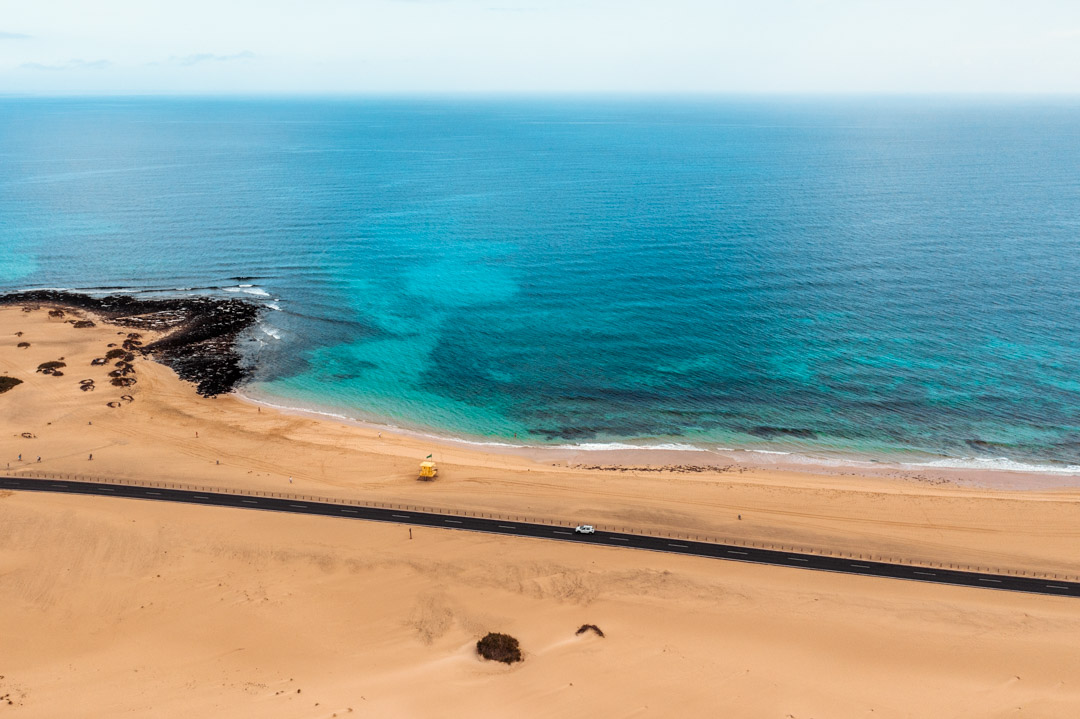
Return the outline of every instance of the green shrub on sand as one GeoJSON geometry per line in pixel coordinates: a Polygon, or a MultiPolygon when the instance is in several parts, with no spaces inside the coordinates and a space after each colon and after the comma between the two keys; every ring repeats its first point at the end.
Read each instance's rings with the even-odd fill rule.
{"type": "Polygon", "coordinates": [[[64,374],[59,369],[67,366],[65,362],[59,361],[50,361],[40,364],[37,369],[37,372],[48,375],[61,376],[64,374]]]}
{"type": "Polygon", "coordinates": [[[606,637],[604,633],[597,625],[591,624],[584,624],[576,631],[576,635],[580,635],[589,631],[593,632],[593,633],[602,638],[606,637]]]}
{"type": "Polygon", "coordinates": [[[509,635],[498,633],[489,633],[477,642],[477,651],[483,658],[510,664],[522,661],[522,657],[518,640],[509,635]]]}
{"type": "Polygon", "coordinates": [[[16,378],[5,376],[0,376],[0,394],[4,393],[22,383],[22,380],[16,378]]]}

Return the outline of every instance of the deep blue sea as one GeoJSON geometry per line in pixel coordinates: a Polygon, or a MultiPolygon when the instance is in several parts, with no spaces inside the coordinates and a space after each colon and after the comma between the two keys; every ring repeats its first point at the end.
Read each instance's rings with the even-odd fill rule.
{"type": "Polygon", "coordinates": [[[0,99],[0,287],[230,294],[266,304],[265,320],[247,344],[259,377],[246,391],[274,400],[447,435],[524,444],[672,444],[908,459],[1080,465],[1080,100],[900,99],[503,99],[497,98],[328,100],[0,99]]]}

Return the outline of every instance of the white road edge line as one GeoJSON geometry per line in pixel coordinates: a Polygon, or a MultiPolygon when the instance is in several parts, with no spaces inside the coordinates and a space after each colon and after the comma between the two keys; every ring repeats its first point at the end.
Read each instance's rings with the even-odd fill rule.
{"type": "Polygon", "coordinates": [[[566,535],[570,535],[573,533],[571,532],[553,530],[553,533],[558,534],[566,535]]]}
{"type": "Polygon", "coordinates": [[[790,556],[786,559],[793,561],[798,561],[805,562],[809,561],[808,559],[804,558],[794,557],[790,557],[790,556]]]}
{"type": "Polygon", "coordinates": [[[1070,588],[1066,586],[1056,585],[1047,585],[1045,586],[1049,588],[1060,589],[1068,589],[1070,588]]]}
{"type": "Polygon", "coordinates": [[[748,553],[746,552],[734,550],[726,550],[728,554],[729,553],[732,554],[745,555],[748,553]]]}
{"type": "Polygon", "coordinates": [[[451,523],[458,523],[458,524],[462,523],[461,520],[447,519],[445,519],[444,522],[451,523]]]}
{"type": "Polygon", "coordinates": [[[870,568],[870,566],[868,565],[854,564],[849,565],[852,567],[859,568],[870,568]]]}
{"type": "Polygon", "coordinates": [[[675,547],[684,548],[688,548],[688,545],[683,545],[679,544],[669,543],[668,546],[675,547]]]}
{"type": "Polygon", "coordinates": [[[1002,581],[997,579],[979,578],[979,580],[977,581],[999,583],[1002,581]]]}
{"type": "Polygon", "coordinates": [[[410,516],[408,515],[392,514],[393,517],[398,518],[410,518],[410,516]]]}

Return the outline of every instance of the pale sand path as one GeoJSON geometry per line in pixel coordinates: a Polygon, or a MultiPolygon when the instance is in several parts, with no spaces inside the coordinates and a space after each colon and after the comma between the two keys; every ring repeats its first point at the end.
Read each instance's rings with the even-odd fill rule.
{"type": "MultiPolygon", "coordinates": [[[[415,530],[360,522],[110,499],[6,493],[0,499],[0,696],[10,695],[12,716],[164,716],[299,717],[362,716],[535,716],[922,717],[1075,716],[1080,702],[1080,604],[1073,600],[745,565],[737,563],[436,530],[415,530]],[[479,662],[470,647],[487,630],[507,631],[522,639],[528,661],[511,669],[479,662]],[[608,639],[572,636],[585,621],[601,625],[608,639]]],[[[0,463],[43,455],[42,469],[267,489],[296,489],[313,493],[618,522],[656,528],[675,526],[806,545],[1014,567],[1077,571],[1078,498],[1074,491],[998,492],[891,480],[769,472],[670,475],[579,472],[460,449],[439,449],[443,477],[432,485],[415,482],[413,471],[429,445],[352,426],[258,409],[234,398],[200,399],[165,367],[139,361],[134,403],[115,410],[104,406],[123,392],[107,386],[104,368],[88,367],[118,335],[115,328],[75,329],[40,312],[0,309],[0,372],[26,381],[0,398],[0,463]],[[65,356],[64,377],[35,375],[36,364],[65,356]],[[78,380],[92,376],[101,387],[91,394],[78,391],[78,380]]]]}

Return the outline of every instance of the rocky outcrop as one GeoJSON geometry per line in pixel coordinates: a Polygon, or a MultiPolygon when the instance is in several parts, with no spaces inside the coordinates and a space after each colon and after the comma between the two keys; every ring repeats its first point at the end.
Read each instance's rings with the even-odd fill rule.
{"type": "Polygon", "coordinates": [[[261,310],[257,305],[237,299],[221,299],[206,297],[191,297],[171,299],[142,299],[124,295],[97,297],[62,291],[39,290],[0,295],[0,304],[25,306],[45,305],[66,310],[76,309],[92,312],[103,321],[124,327],[164,332],[164,336],[148,344],[142,344],[137,333],[130,334],[124,344],[126,352],[146,355],[173,368],[182,379],[195,383],[199,394],[210,397],[229,392],[248,377],[249,373],[236,346],[238,336],[255,323],[261,310]]]}

